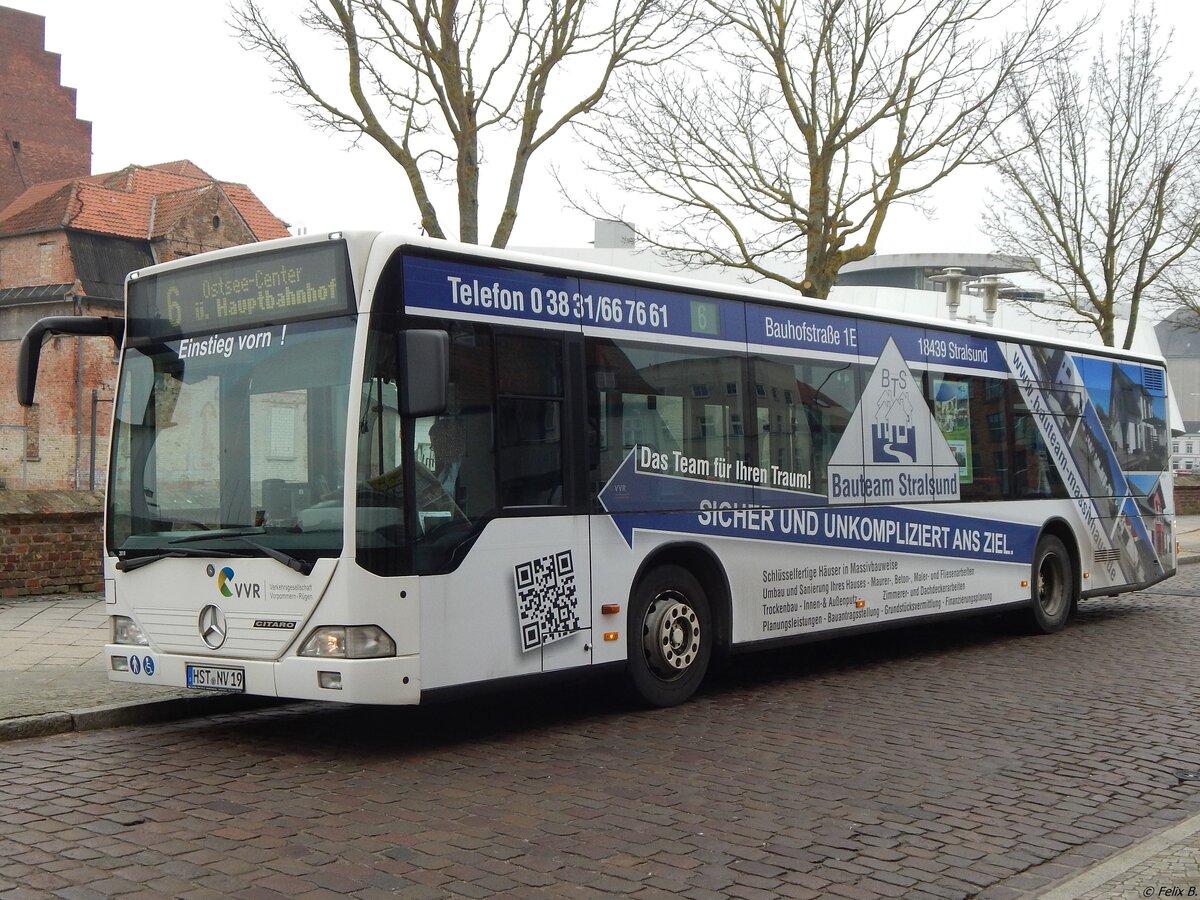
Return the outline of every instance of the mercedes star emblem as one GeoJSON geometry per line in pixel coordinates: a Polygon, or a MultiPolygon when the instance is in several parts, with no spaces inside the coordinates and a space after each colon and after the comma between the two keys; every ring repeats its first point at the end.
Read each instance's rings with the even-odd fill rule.
{"type": "Polygon", "coordinates": [[[204,606],[199,615],[198,622],[199,633],[205,644],[211,649],[216,650],[222,646],[227,636],[227,627],[225,615],[221,609],[214,604],[204,606]]]}

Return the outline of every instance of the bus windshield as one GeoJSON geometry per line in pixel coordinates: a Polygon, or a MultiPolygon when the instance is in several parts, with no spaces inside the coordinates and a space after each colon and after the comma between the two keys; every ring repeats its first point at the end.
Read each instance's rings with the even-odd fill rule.
{"type": "Polygon", "coordinates": [[[144,341],[126,351],[118,392],[108,491],[107,538],[109,550],[125,558],[175,551],[182,538],[196,549],[255,555],[254,545],[276,548],[305,561],[339,553],[342,543],[340,498],[355,321],[350,315],[156,342],[144,341]]]}

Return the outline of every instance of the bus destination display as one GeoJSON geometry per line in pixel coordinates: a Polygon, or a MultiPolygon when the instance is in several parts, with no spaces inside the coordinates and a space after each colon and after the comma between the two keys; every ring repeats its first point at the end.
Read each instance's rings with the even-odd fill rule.
{"type": "Polygon", "coordinates": [[[245,256],[168,272],[129,284],[129,329],[137,337],[165,337],[202,331],[236,329],[351,311],[352,293],[345,246],[341,241],[300,247],[268,254],[245,256]]]}

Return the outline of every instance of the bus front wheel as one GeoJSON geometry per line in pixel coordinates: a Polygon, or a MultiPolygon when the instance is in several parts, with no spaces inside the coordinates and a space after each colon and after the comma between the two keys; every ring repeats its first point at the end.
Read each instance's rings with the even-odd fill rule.
{"type": "Polygon", "coordinates": [[[1028,623],[1033,631],[1048,634],[1059,631],[1066,625],[1076,601],[1076,593],[1074,571],[1070,555],[1062,541],[1055,536],[1047,535],[1040,539],[1037,545],[1032,566],[1032,595],[1028,623]]]}
{"type": "Polygon", "coordinates": [[[637,699],[650,706],[667,707],[684,702],[694,694],[705,676],[713,649],[713,625],[707,597],[698,580],[684,568],[672,564],[654,569],[639,584],[635,592],[628,622],[628,667],[631,686],[637,699]]]}

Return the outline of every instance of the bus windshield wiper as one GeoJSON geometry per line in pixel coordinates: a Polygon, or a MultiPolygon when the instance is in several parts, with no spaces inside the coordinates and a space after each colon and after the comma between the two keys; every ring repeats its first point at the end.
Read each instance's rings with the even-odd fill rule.
{"type": "Polygon", "coordinates": [[[204,550],[191,548],[178,548],[172,550],[143,557],[137,557],[130,559],[121,559],[116,564],[116,568],[120,571],[130,571],[159,561],[168,558],[180,558],[201,556],[208,557],[236,557],[237,554],[225,551],[204,550]]]}
{"type": "Polygon", "coordinates": [[[244,535],[226,535],[229,537],[237,539],[259,550],[271,558],[306,576],[310,575],[314,567],[314,563],[291,555],[285,552],[253,540],[244,535]]]}
{"type": "Polygon", "coordinates": [[[205,530],[199,533],[184,536],[167,541],[171,545],[223,538],[240,538],[267,533],[265,528],[260,526],[251,528],[237,528],[205,530]]]}
{"type": "MultiPolygon", "coordinates": [[[[178,538],[168,542],[173,545],[208,540],[234,539],[247,544],[273,559],[306,576],[311,574],[314,563],[300,559],[285,552],[251,539],[251,536],[267,533],[264,528],[240,530],[212,531],[178,538]]],[[[210,555],[222,555],[231,556],[236,554],[210,552],[210,555]]]]}

